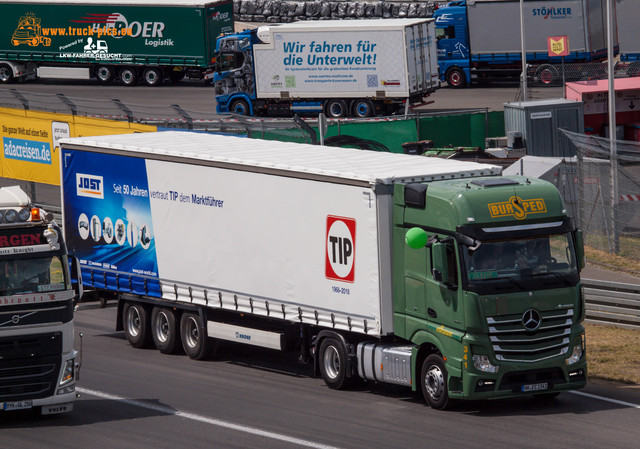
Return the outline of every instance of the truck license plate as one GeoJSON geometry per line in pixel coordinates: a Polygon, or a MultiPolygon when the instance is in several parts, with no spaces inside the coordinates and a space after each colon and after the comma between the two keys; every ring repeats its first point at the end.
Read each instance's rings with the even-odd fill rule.
{"type": "Polygon", "coordinates": [[[543,383],[530,384],[524,385],[521,387],[521,391],[524,392],[529,392],[545,390],[549,388],[549,386],[547,382],[543,382],[543,383]]]}
{"type": "Polygon", "coordinates": [[[25,409],[29,409],[33,407],[33,401],[31,400],[23,400],[25,401],[8,402],[4,403],[3,406],[3,410],[7,411],[25,409]]]}

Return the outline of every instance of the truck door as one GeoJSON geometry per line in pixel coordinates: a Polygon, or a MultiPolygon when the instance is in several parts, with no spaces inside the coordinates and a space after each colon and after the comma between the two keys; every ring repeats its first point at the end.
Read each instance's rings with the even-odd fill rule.
{"type": "Polygon", "coordinates": [[[421,249],[405,251],[405,274],[404,278],[405,282],[405,299],[406,315],[414,317],[423,320],[427,318],[426,293],[426,285],[428,265],[428,251],[426,247],[421,249]]]}
{"type": "Polygon", "coordinates": [[[449,25],[449,26],[441,28],[437,28],[436,32],[438,55],[440,59],[451,59],[455,58],[454,52],[456,51],[456,44],[458,41],[455,37],[455,28],[453,25],[449,25]]]}
{"type": "Polygon", "coordinates": [[[446,253],[446,273],[444,278],[440,278],[434,268],[437,268],[435,261],[438,252],[433,245],[427,249],[427,272],[425,289],[426,295],[426,313],[429,321],[452,328],[462,328],[462,312],[458,297],[459,284],[458,279],[458,261],[455,241],[445,236],[440,236],[442,248],[446,253]]]}
{"type": "Polygon", "coordinates": [[[427,247],[417,250],[405,251],[405,307],[408,320],[416,319],[425,320],[457,328],[461,328],[462,312],[459,307],[458,296],[458,280],[457,259],[454,241],[445,244],[447,249],[448,259],[448,278],[441,281],[434,278],[433,247],[427,247]]]}
{"type": "Polygon", "coordinates": [[[467,29],[467,20],[466,11],[464,7],[443,8],[436,16],[436,33],[438,57],[438,61],[457,60],[464,60],[469,58],[469,43],[467,29]],[[451,12],[442,13],[446,10],[451,12]]]}

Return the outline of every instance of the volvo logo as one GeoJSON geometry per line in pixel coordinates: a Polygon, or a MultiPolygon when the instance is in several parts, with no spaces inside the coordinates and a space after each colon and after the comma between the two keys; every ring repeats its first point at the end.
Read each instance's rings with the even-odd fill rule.
{"type": "Polygon", "coordinates": [[[0,327],[7,325],[10,323],[17,325],[20,321],[22,319],[28,317],[37,313],[37,311],[33,311],[35,312],[26,313],[22,315],[22,316],[18,314],[12,315],[10,319],[4,322],[0,322],[0,327]]]}
{"type": "Polygon", "coordinates": [[[540,325],[542,320],[541,316],[539,312],[533,309],[529,309],[523,313],[522,320],[523,326],[528,330],[532,331],[537,329],[540,325]]]}

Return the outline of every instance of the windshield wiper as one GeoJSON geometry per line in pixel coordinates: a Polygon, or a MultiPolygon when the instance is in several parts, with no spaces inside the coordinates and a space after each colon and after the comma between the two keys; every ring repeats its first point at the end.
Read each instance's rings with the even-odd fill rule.
{"type": "Polygon", "coordinates": [[[565,276],[559,273],[551,271],[546,271],[548,272],[543,272],[532,274],[531,273],[531,277],[537,277],[549,275],[552,275],[559,279],[564,283],[569,286],[571,286],[574,284],[565,278],[565,276]]]}
{"type": "MultiPolygon", "coordinates": [[[[514,279],[510,277],[503,277],[499,278],[496,279],[500,280],[506,280],[523,290],[526,290],[524,286],[520,283],[514,279]]],[[[496,286],[497,289],[505,289],[508,287],[502,287],[496,286]]]]}

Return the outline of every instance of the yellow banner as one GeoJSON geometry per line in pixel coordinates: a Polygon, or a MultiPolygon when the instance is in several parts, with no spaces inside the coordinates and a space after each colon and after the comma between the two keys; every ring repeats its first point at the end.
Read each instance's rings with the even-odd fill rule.
{"type": "Polygon", "coordinates": [[[5,108],[0,108],[0,137],[2,138],[3,150],[0,156],[0,177],[9,178],[55,185],[60,185],[59,140],[66,137],[72,137],[91,136],[156,131],[156,126],[145,125],[104,119],[81,117],[64,114],[60,114],[5,108]]]}

